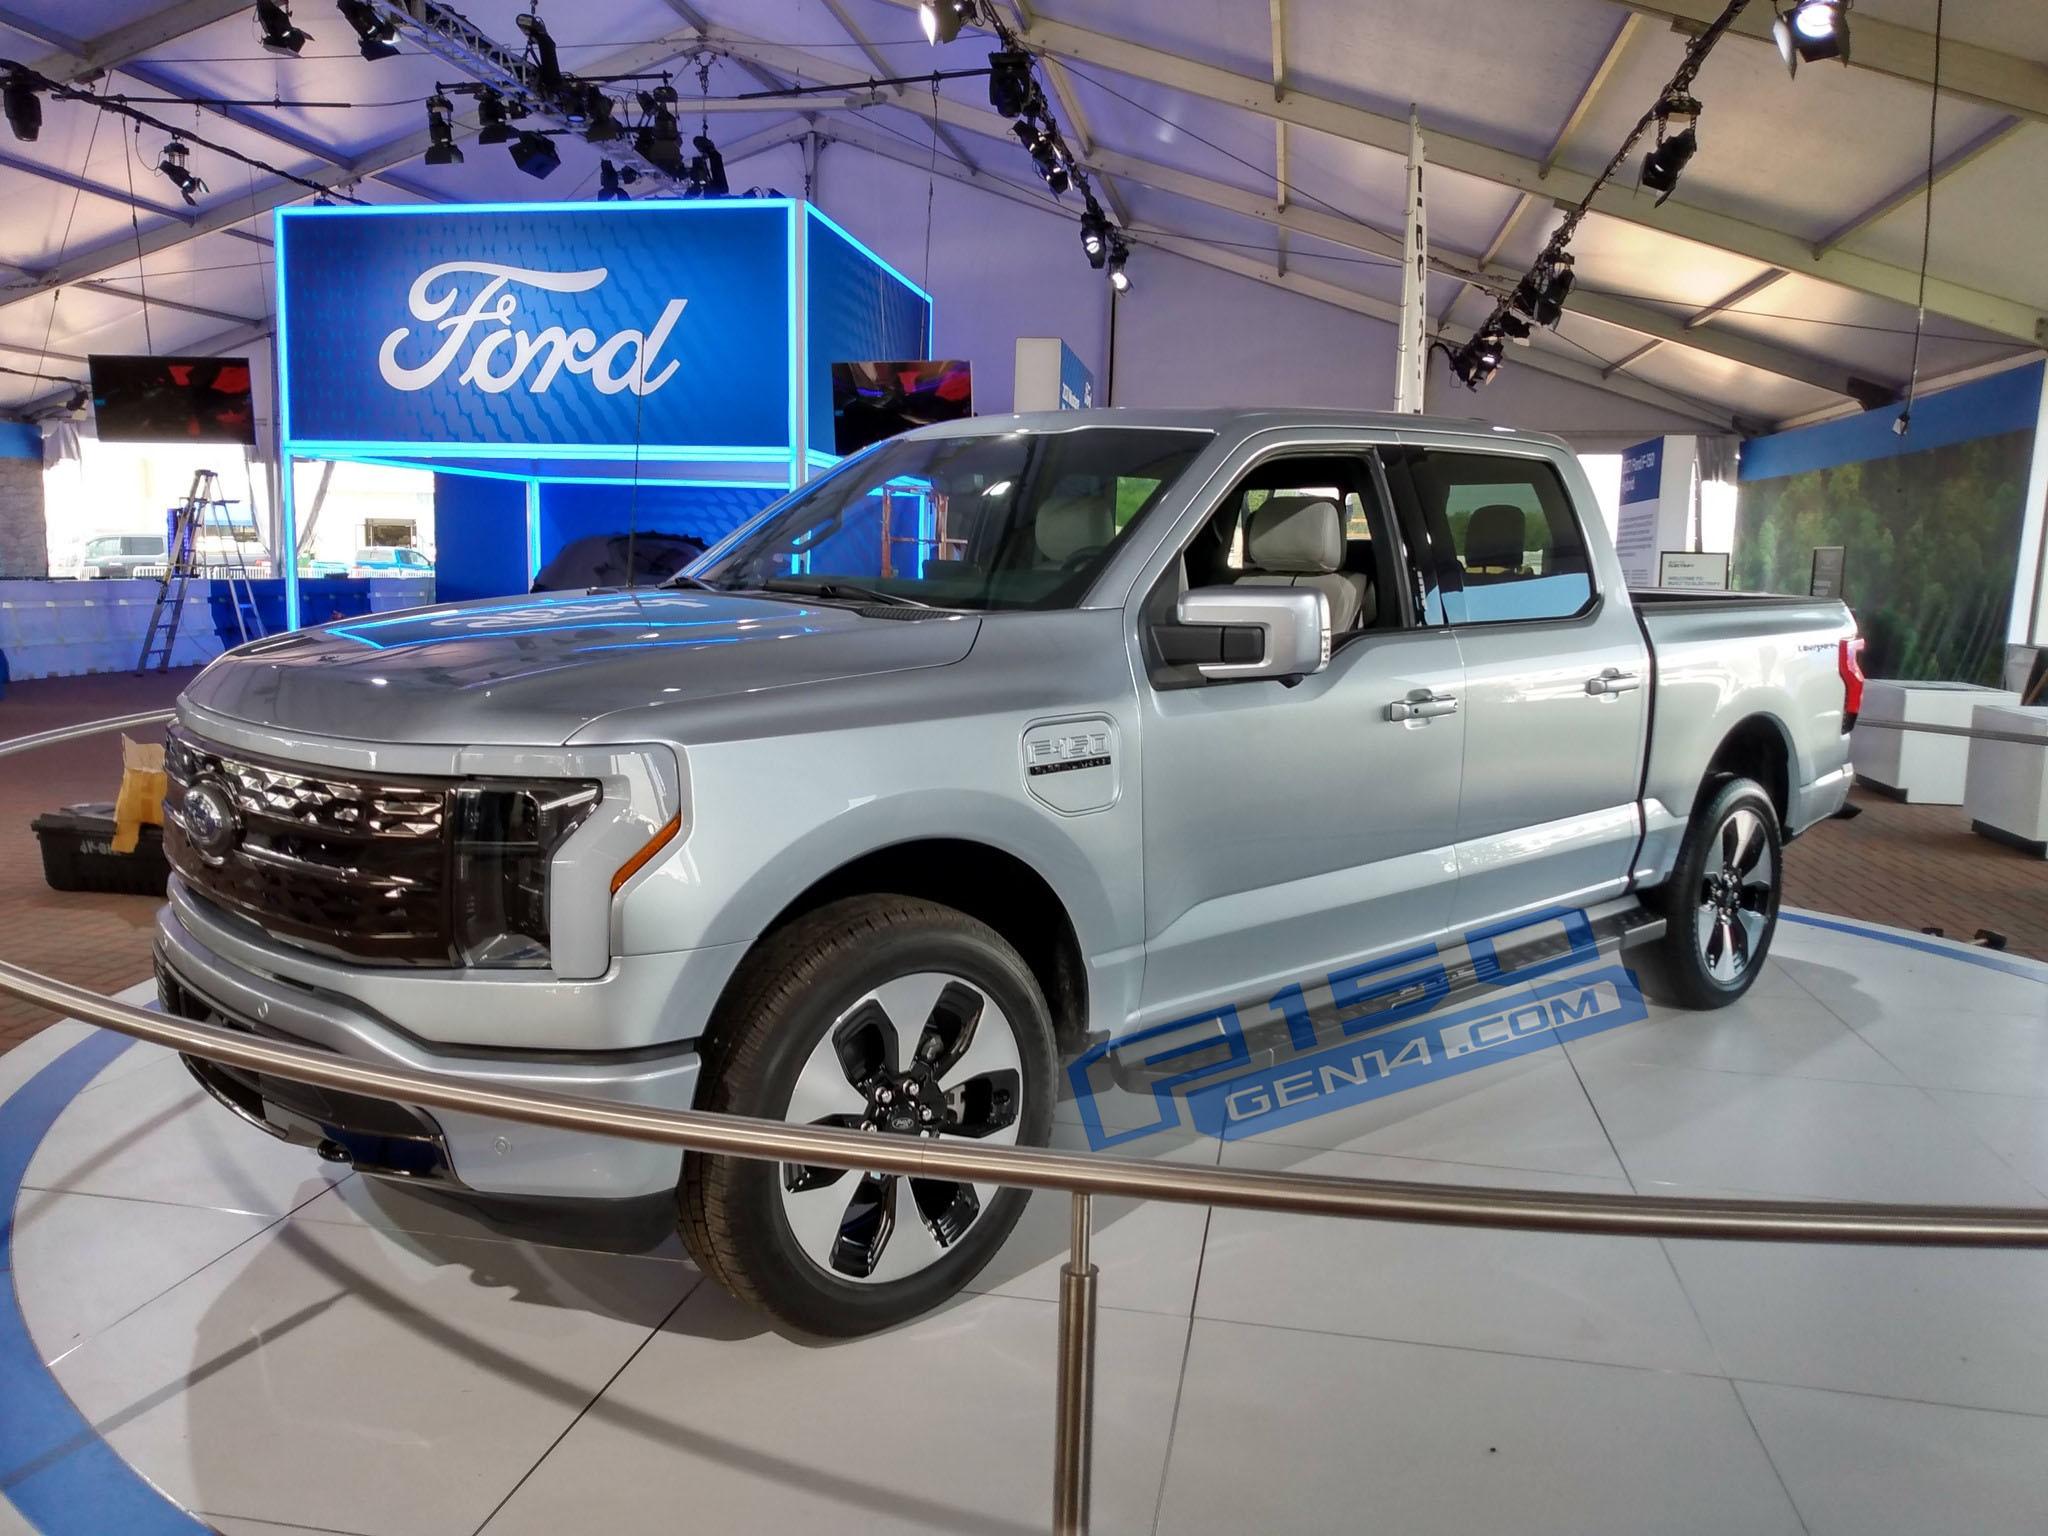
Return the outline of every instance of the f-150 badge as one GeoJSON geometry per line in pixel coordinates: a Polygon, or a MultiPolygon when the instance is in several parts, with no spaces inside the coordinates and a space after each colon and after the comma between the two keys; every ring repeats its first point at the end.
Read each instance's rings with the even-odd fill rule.
{"type": "Polygon", "coordinates": [[[1072,815],[1105,809],[1115,804],[1121,789],[1116,757],[1116,726],[1106,715],[1037,722],[1026,729],[1022,739],[1022,756],[1027,788],[1034,798],[1058,813],[1072,815]]]}

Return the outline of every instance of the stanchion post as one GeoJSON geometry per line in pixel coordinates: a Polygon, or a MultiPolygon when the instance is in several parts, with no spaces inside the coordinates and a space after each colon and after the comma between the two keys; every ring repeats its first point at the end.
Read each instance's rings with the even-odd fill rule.
{"type": "Polygon", "coordinates": [[[1071,1254],[1061,1273],[1058,1325],[1057,1414],[1054,1466],[1054,1536],[1085,1536],[1088,1531],[1092,1457],[1097,1271],[1090,1258],[1091,1195],[1077,1191],[1072,1195],[1071,1254]]]}

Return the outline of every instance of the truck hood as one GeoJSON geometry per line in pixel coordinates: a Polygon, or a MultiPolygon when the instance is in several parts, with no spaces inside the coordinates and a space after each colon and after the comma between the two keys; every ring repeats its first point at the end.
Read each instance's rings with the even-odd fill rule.
{"type": "Polygon", "coordinates": [[[376,742],[556,745],[610,712],[955,663],[971,650],[980,622],[962,614],[893,621],[809,600],[678,590],[638,590],[507,598],[354,619],[258,641],[214,662],[190,685],[184,698],[203,709],[257,726],[376,742]]]}

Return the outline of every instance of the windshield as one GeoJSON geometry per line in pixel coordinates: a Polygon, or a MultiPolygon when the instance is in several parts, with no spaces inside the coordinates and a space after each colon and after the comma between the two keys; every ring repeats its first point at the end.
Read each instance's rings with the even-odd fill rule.
{"type": "Polygon", "coordinates": [[[968,609],[1043,609],[1076,605],[1126,533],[1160,500],[1212,436],[1208,432],[1094,426],[1071,430],[891,441],[860,455],[787,502],[715,562],[692,573],[707,584],[730,588],[772,588],[968,609]]]}

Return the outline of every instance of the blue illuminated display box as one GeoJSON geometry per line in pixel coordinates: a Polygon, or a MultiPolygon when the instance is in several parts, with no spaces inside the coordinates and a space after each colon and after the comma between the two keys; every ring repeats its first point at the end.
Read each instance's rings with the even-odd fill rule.
{"type": "MultiPolygon", "coordinates": [[[[527,481],[528,537],[539,559],[539,486],[653,474],[665,487],[732,485],[741,465],[760,487],[792,487],[830,454],[832,362],[930,357],[934,322],[931,297],[805,202],[783,199],[286,208],[276,214],[281,452],[286,458],[360,459],[527,481]]],[[[296,536],[287,472],[283,511],[287,541],[296,536]]],[[[287,576],[288,621],[298,623],[295,579],[287,576]]]]}

